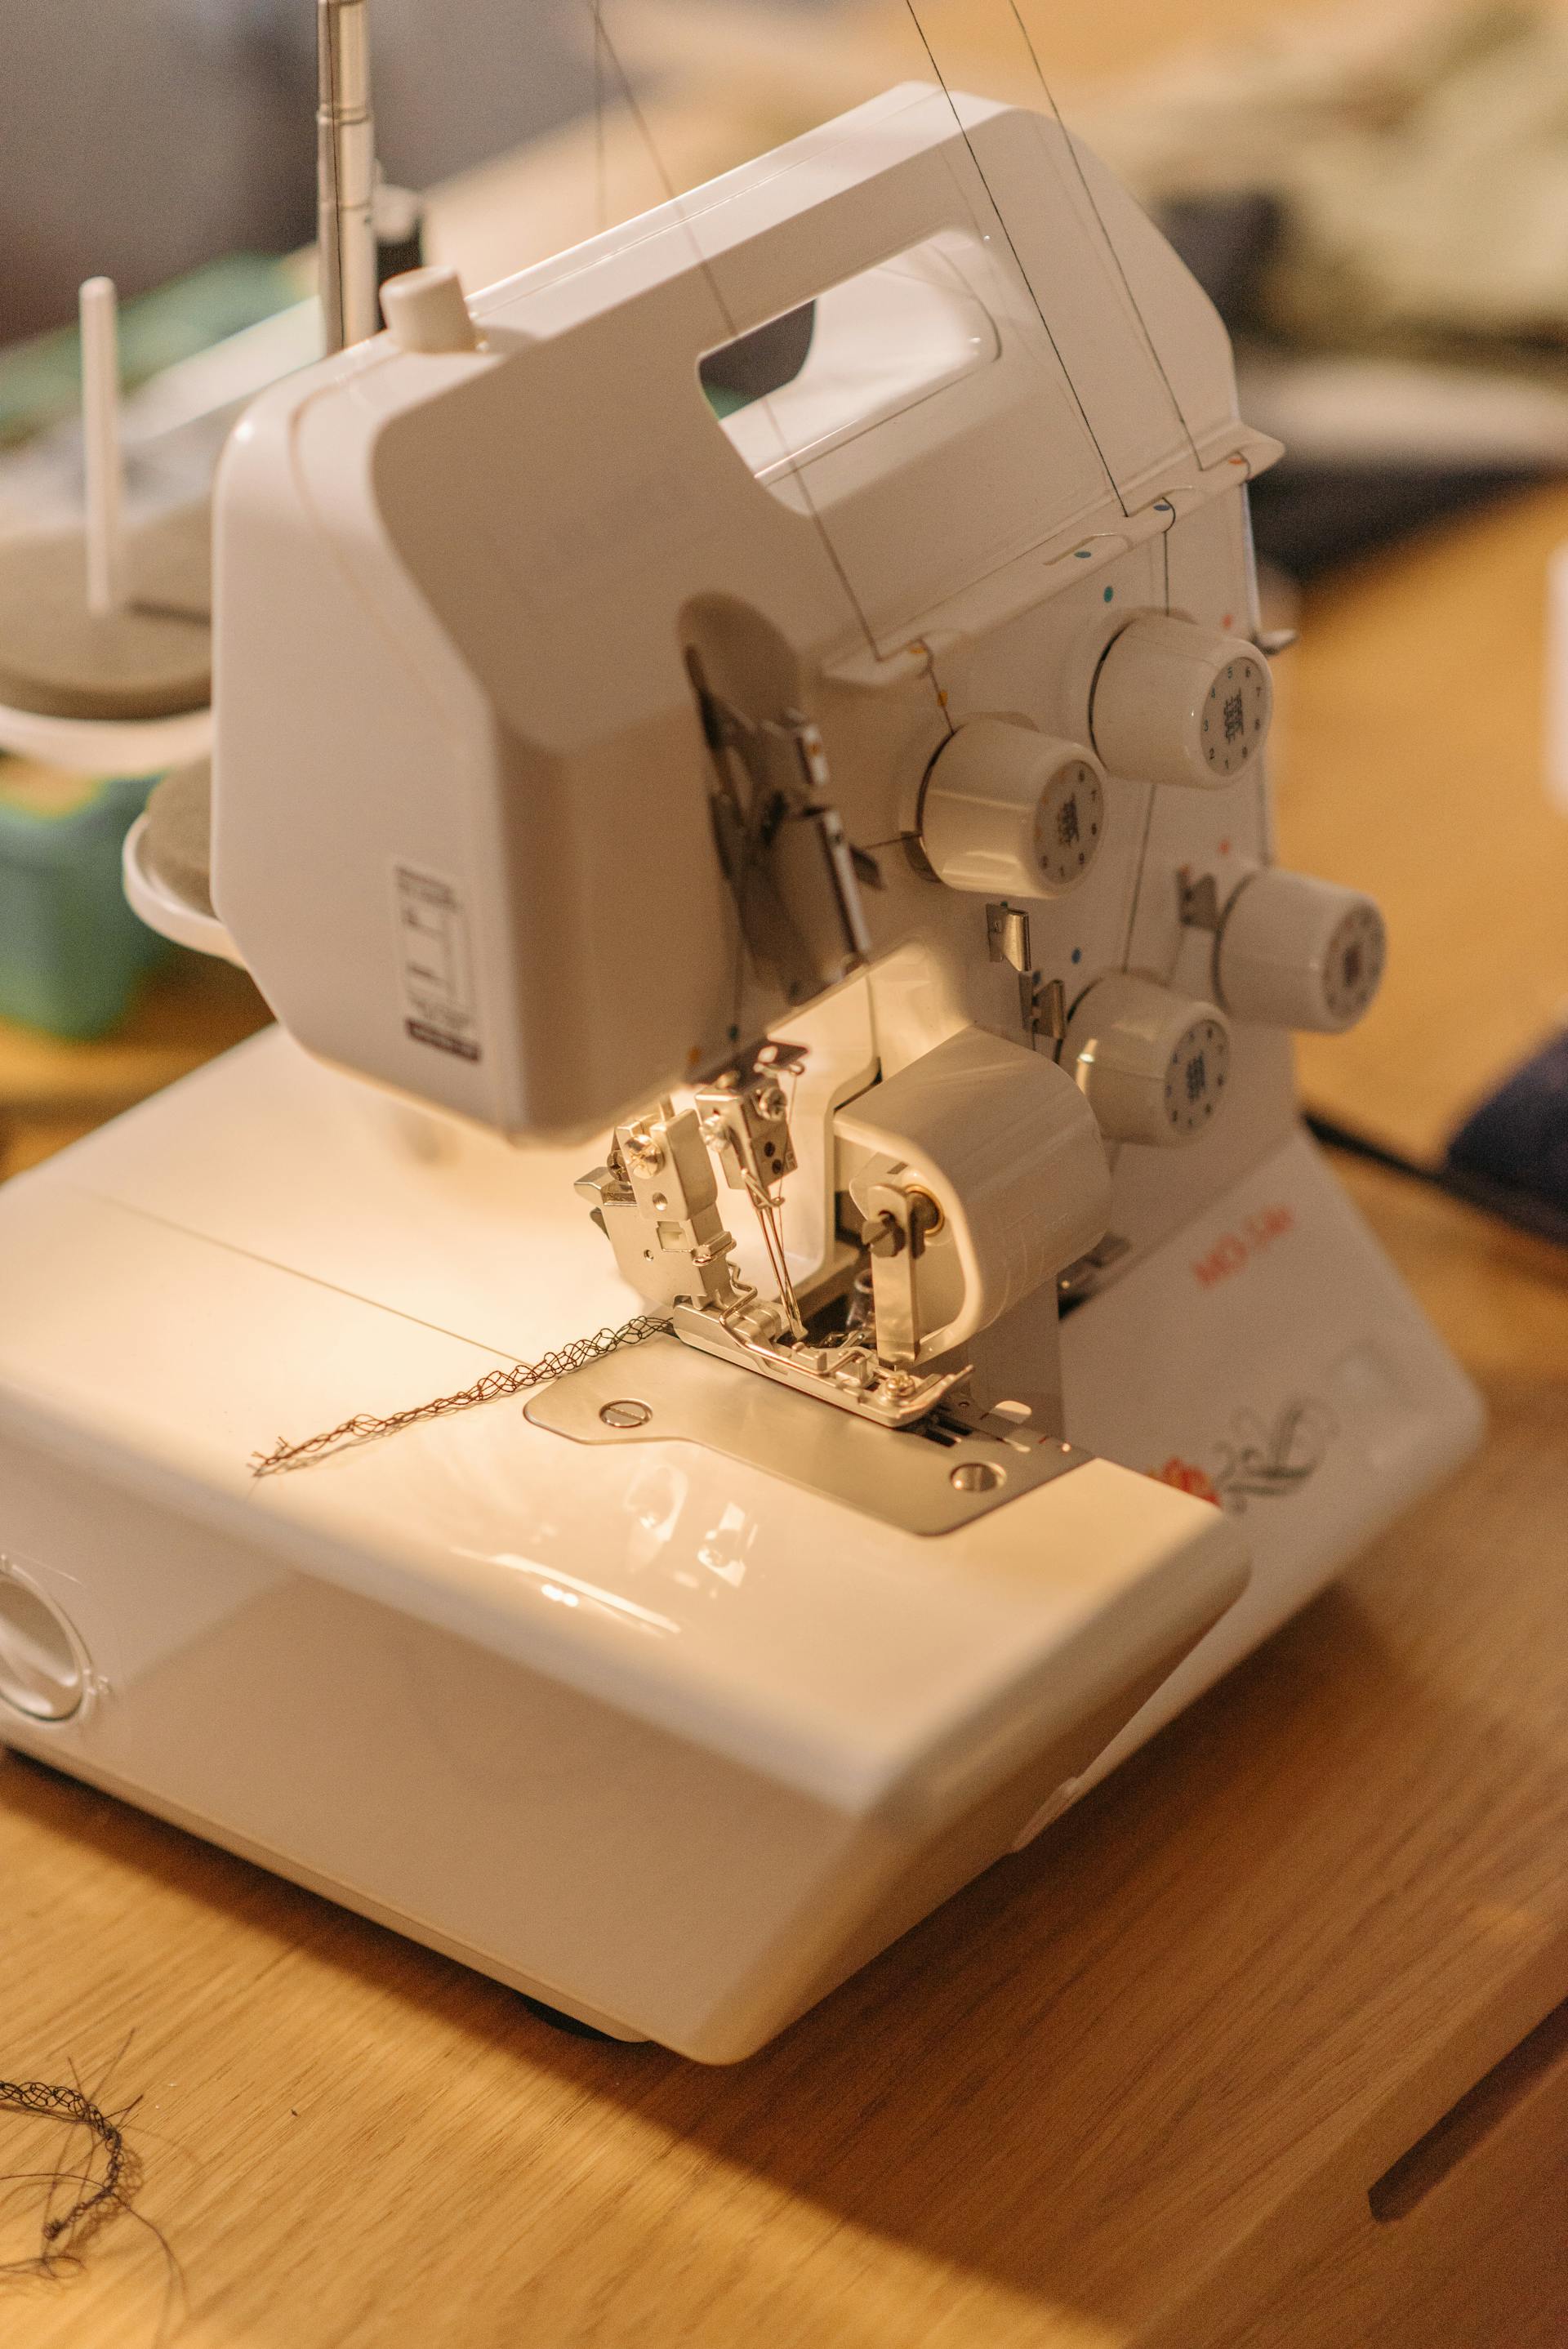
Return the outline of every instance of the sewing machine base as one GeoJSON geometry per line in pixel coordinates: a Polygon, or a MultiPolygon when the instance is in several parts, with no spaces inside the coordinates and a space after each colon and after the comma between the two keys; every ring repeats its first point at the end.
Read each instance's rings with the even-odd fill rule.
{"type": "Polygon", "coordinates": [[[1193,1284],[1219,1245],[1203,1220],[1069,1318],[1064,1334],[1070,1430],[1132,1464],[1096,1457],[947,1534],[915,1536],[696,1443],[574,1444],[503,1400],[255,1483],[248,1457],[277,1438],[453,1392],[514,1355],[627,1318],[625,1298],[549,1152],[518,1154],[457,1127],[431,1135],[272,1035],[255,1040],[0,1194],[0,1702],[5,1741],[464,1961],[592,2027],[727,2062],[753,2050],[981,1869],[1021,1844],[1323,1583],[1363,1537],[1465,1452],[1479,1424],[1473,1401],[1305,1142],[1290,1142],[1230,1195],[1217,1220],[1276,1237],[1226,1278],[1193,1284]],[[1336,1420],[1306,1476],[1298,1452],[1264,1451],[1280,1491],[1245,1503],[1253,1588],[1235,1513],[1245,1473],[1213,1450],[1243,1404],[1269,1418],[1323,1382],[1336,1420]],[[1141,1329],[1188,1285],[1168,1386],[1129,1420],[1122,1316],[1141,1329]],[[1180,1458],[1229,1508],[1154,1479],[1180,1458]]]}
{"type": "Polygon", "coordinates": [[[1482,1438],[1485,1411],[1476,1389],[1442,1345],[1315,1144],[1299,1131],[1266,1154],[1203,1212],[1064,1319],[1061,1344],[1068,1432],[1076,1443],[1217,1503],[1245,1539],[1253,1569],[1247,1593],[1094,1764],[1079,1794],[1106,1775],[1318,1592],[1402,1511],[1463,1465],[1482,1438]],[[1159,1385],[1130,1379],[1127,1367],[1154,1350],[1162,1366],[1159,1385]]]}

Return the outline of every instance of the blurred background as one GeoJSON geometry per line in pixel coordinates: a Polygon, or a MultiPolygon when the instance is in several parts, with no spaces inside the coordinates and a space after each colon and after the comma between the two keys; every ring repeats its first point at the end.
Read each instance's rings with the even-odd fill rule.
{"type": "MultiPolygon", "coordinates": [[[[1394,959],[1380,1005],[1350,1038],[1304,1040],[1304,1088],[1323,1121],[1544,1234],[1568,1237],[1568,14],[1549,0],[1402,0],[1371,10],[1323,0],[1105,0],[1078,10],[1017,0],[372,0],[377,117],[389,254],[454,261],[473,289],[707,177],[931,65],[922,32],[955,83],[1061,112],[1135,189],[1212,294],[1237,340],[1243,413],[1290,452],[1254,492],[1268,621],[1305,632],[1280,665],[1280,850],[1291,864],[1372,888],[1390,916],[1394,959]],[[1526,1062],[1531,1082],[1456,1153],[1455,1133],[1526,1062]]],[[[74,315],[79,280],[103,271],[119,284],[132,498],[201,481],[244,394],[313,352],[314,0],[54,0],[0,15],[0,533],[67,511],[80,491],[74,315]]],[[[0,1167],[18,1168],[265,1017],[242,977],[129,941],[108,988],[6,994],[7,861],[36,876],[42,835],[64,857],[63,815],[90,834],[102,903],[115,895],[114,847],[137,799],[54,786],[25,761],[0,761],[0,1167]]],[[[86,895],[63,893],[72,956],[94,932],[86,895]]]]}
{"type": "MultiPolygon", "coordinates": [[[[131,296],[233,250],[284,252],[309,242],[315,232],[315,11],[310,0],[52,0],[47,9],[8,8],[0,26],[0,85],[8,94],[0,176],[0,339],[12,340],[71,320],[79,280],[101,270],[131,296]]],[[[426,188],[588,110],[593,103],[592,38],[582,37],[582,0],[376,0],[376,88],[380,152],[388,176],[413,188],[426,188]]]]}

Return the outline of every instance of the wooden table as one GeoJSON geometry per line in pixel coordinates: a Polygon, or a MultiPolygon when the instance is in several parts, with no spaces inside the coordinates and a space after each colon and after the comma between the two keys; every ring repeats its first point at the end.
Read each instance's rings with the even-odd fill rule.
{"type": "Polygon", "coordinates": [[[268,1020],[267,1009],[248,977],[230,966],[181,951],[145,981],[127,1021],[109,1037],[95,1042],[67,1042],[0,1019],[0,1178],[16,1174],[255,1031],[268,1020]]]}
{"type": "MultiPolygon", "coordinates": [[[[556,2035],[495,1985],[26,1762],[0,1762],[0,2073],[98,2087],[105,2105],[128,2105],[145,2228],[118,2217],[74,2279],[0,2286],[5,2349],[129,2349],[164,2339],[209,2349],[1532,2349],[1568,2339],[1568,1259],[1414,1185],[1351,1169],[1360,1206],[1491,1401],[1494,1431],[1482,1457],[1354,1566],[1342,1582],[1025,1855],[995,1869],[754,2061],[729,2073],[556,2035]]],[[[1396,951],[1383,1002],[1355,1037],[1303,1050],[1309,1095],[1413,1149],[1427,1149],[1568,998],[1568,825],[1546,812],[1537,778],[1542,565],[1568,528],[1568,492],[1552,491],[1446,532],[1315,595],[1286,670],[1280,843],[1286,861],[1372,885],[1390,914],[1396,951]]],[[[54,1107],[12,1127],[18,1158],[173,1072],[260,1016],[242,986],[184,976],[150,998],[127,1038],[67,1052],[0,1035],[0,1099],[54,1107]]],[[[0,2170],[53,2169],[61,2130],[0,2112],[0,2170]]],[[[35,2249],[38,2185],[0,2191],[0,2260],[35,2249]]]]}

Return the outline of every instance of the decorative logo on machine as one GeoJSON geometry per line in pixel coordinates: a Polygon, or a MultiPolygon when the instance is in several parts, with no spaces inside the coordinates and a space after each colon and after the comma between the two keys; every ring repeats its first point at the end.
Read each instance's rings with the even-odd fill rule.
{"type": "Polygon", "coordinates": [[[1227,1437],[1218,1444],[1212,1471],[1173,1454],[1160,1469],[1149,1472],[1158,1480],[1237,1515],[1244,1514],[1252,1501],[1286,1499],[1302,1488],[1322,1464],[1338,1432],[1338,1423],[1326,1403],[1312,1398],[1298,1398],[1286,1404],[1271,1423],[1246,1408],[1233,1417],[1227,1437]]]}
{"type": "Polygon", "coordinates": [[[1286,1202],[1277,1202],[1243,1218],[1235,1227],[1222,1234],[1204,1256],[1192,1261],[1191,1271],[1199,1287],[1207,1290],[1244,1269],[1254,1258],[1295,1228],[1295,1209],[1286,1202]]]}

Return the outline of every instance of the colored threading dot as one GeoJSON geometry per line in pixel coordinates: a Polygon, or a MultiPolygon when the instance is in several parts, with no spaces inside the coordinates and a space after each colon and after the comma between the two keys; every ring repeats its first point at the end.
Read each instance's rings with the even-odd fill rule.
{"type": "Polygon", "coordinates": [[[1082,957],[1082,948],[1075,947],[1072,951],[1070,959],[1075,966],[1080,963],[1082,957]]]}
{"type": "Polygon", "coordinates": [[[1103,592],[1103,601],[1109,605],[1113,599],[1115,591],[1113,586],[1108,585],[1103,592]]]}

